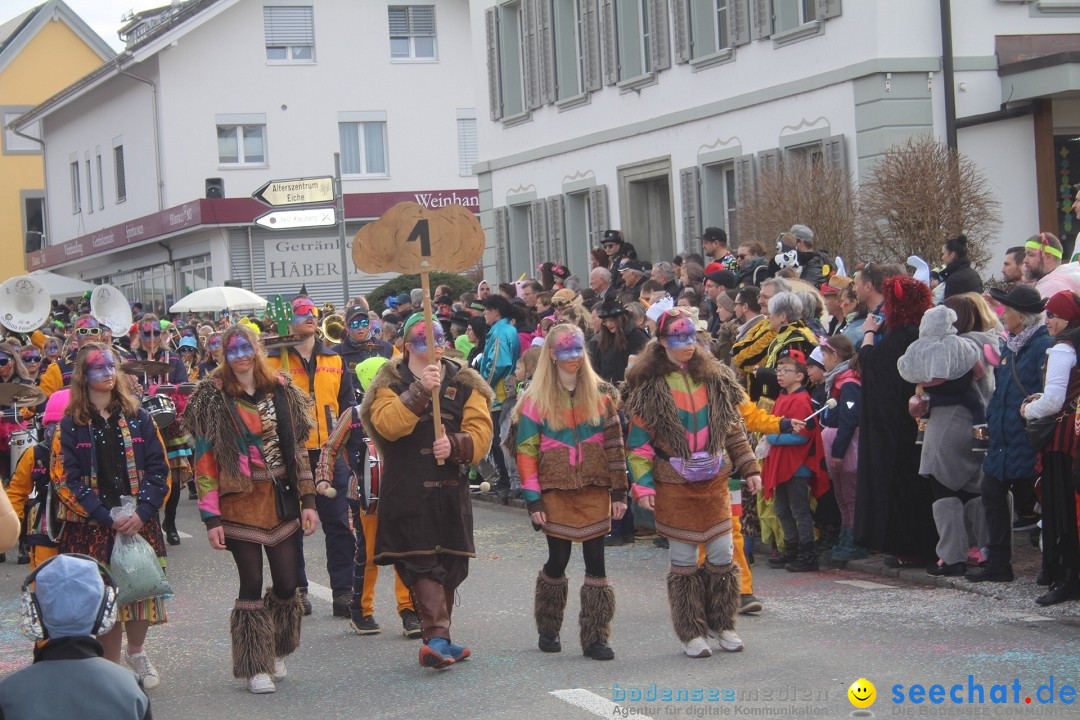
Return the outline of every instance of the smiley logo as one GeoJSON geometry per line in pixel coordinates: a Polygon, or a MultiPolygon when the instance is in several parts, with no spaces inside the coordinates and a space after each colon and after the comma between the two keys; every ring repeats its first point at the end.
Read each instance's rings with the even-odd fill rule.
{"type": "Polygon", "coordinates": [[[864,678],[860,678],[851,685],[848,690],[848,696],[849,700],[853,706],[860,709],[864,709],[870,707],[874,702],[876,698],[876,688],[872,683],[864,678]]]}

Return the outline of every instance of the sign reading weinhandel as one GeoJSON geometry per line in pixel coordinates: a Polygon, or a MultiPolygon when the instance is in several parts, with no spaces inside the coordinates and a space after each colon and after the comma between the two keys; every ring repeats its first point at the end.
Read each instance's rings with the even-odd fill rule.
{"type": "Polygon", "coordinates": [[[291,205],[332,202],[335,198],[333,177],[322,177],[302,178],[282,180],[273,180],[266,183],[252,194],[253,198],[271,207],[291,205]]]}

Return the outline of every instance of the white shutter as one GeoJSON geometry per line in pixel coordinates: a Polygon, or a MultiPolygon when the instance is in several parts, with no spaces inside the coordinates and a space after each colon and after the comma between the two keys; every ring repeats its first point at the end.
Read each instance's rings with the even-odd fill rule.
{"type": "Polygon", "coordinates": [[[846,172],[847,167],[844,135],[835,135],[826,139],[823,144],[823,152],[825,160],[829,167],[839,169],[846,172]]]}
{"type": "Polygon", "coordinates": [[[688,0],[672,0],[673,24],[675,47],[675,61],[680,64],[689,62],[692,56],[691,39],[691,29],[688,0]]]}
{"type": "Polygon", "coordinates": [[[619,76],[617,41],[617,23],[615,5],[615,0],[601,0],[601,38],[603,57],[603,68],[604,84],[613,85],[618,82],[619,76]]]}
{"type": "Polygon", "coordinates": [[[508,212],[506,207],[498,207],[493,209],[494,234],[497,260],[496,273],[499,282],[507,281],[510,277],[510,265],[508,212]]]}
{"type": "Polygon", "coordinates": [[[728,0],[728,36],[729,47],[737,47],[749,43],[751,38],[750,25],[750,0],[728,0]]]}
{"type": "Polygon", "coordinates": [[[779,171],[780,167],[780,153],[776,148],[759,152],[757,157],[758,161],[758,174],[762,176],[779,171]]]}
{"type": "MultiPolygon", "coordinates": [[[[547,202],[541,199],[530,202],[530,211],[532,254],[533,268],[549,260],[549,248],[547,228],[547,202]]],[[[529,277],[535,276],[530,270],[529,277]]]]}
{"type": "Polygon", "coordinates": [[[751,0],[752,16],[751,20],[752,34],[752,38],[756,40],[764,39],[770,37],[772,33],[772,0],[751,0]]]}
{"type": "Polygon", "coordinates": [[[486,39],[487,53],[487,65],[489,92],[490,118],[495,122],[503,117],[503,105],[499,58],[498,31],[498,8],[493,7],[485,10],[486,39]]]}
{"type": "Polygon", "coordinates": [[[816,0],[816,20],[822,20],[840,16],[842,12],[842,0],[816,0]]]}
{"type": "Polygon", "coordinates": [[[478,149],[477,122],[475,118],[457,118],[459,166],[459,176],[474,176],[473,167],[478,160],[478,149]]]}
{"type": "Polygon", "coordinates": [[[315,38],[313,20],[313,8],[309,6],[269,6],[264,8],[264,18],[265,40],[267,46],[310,46],[315,44],[315,38]]]}
{"type": "Polygon", "coordinates": [[[555,31],[553,19],[553,9],[550,0],[540,0],[537,4],[537,41],[539,81],[540,85],[541,104],[554,103],[557,99],[555,45],[555,31]]]}
{"type": "Polygon", "coordinates": [[[697,250],[695,243],[701,232],[700,191],[700,172],[698,167],[694,166],[680,170],[680,189],[682,209],[683,231],[683,248],[697,250]]]}
{"type": "Polygon", "coordinates": [[[547,199],[548,220],[547,225],[549,240],[550,261],[566,265],[568,254],[566,244],[564,205],[564,199],[562,195],[555,195],[547,199]]]}
{"type": "Polygon", "coordinates": [[[671,67],[671,56],[670,25],[668,7],[668,0],[649,0],[648,5],[649,14],[650,38],[651,68],[655,71],[663,70],[671,67]]]}
{"type": "Polygon", "coordinates": [[[520,13],[522,32],[522,47],[525,101],[525,107],[530,110],[541,107],[540,78],[537,27],[537,20],[539,0],[523,0],[520,13]]]}
{"type": "Polygon", "coordinates": [[[586,91],[596,91],[602,88],[604,80],[601,61],[602,47],[600,29],[601,18],[599,0],[580,0],[580,39],[582,50],[584,71],[583,86],[586,91]]]}
{"type": "Polygon", "coordinates": [[[607,189],[606,184],[589,188],[590,216],[592,234],[591,245],[600,246],[605,230],[609,229],[608,206],[607,189]]]}

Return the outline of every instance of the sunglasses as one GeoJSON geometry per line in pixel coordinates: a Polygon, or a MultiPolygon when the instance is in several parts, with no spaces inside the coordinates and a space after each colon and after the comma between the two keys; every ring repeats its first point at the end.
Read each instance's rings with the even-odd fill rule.
{"type": "Polygon", "coordinates": [[[101,329],[97,327],[82,327],[76,329],[75,333],[80,336],[95,336],[101,334],[101,329]]]}
{"type": "Polygon", "coordinates": [[[195,348],[185,346],[178,349],[179,354],[180,353],[191,353],[195,352],[195,348]]]}
{"type": "Polygon", "coordinates": [[[353,330],[368,327],[371,321],[367,318],[360,318],[358,319],[354,319],[349,322],[349,328],[353,330]]]}
{"type": "Polygon", "coordinates": [[[142,331],[141,335],[145,338],[158,337],[162,335],[162,331],[142,331]]]}
{"type": "Polygon", "coordinates": [[[10,364],[11,360],[10,358],[6,357],[0,357],[0,367],[5,367],[10,364]]]}
{"type": "Polygon", "coordinates": [[[29,364],[42,362],[42,356],[39,355],[35,356],[23,356],[23,362],[29,364]]]}

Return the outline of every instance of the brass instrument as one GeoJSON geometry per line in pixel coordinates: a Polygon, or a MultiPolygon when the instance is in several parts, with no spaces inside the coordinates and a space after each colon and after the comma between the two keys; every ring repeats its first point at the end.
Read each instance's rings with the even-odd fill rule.
{"type": "Polygon", "coordinates": [[[334,313],[326,316],[320,325],[319,332],[324,341],[334,344],[338,344],[342,342],[345,336],[345,326],[344,317],[340,314],[334,313]]]}

